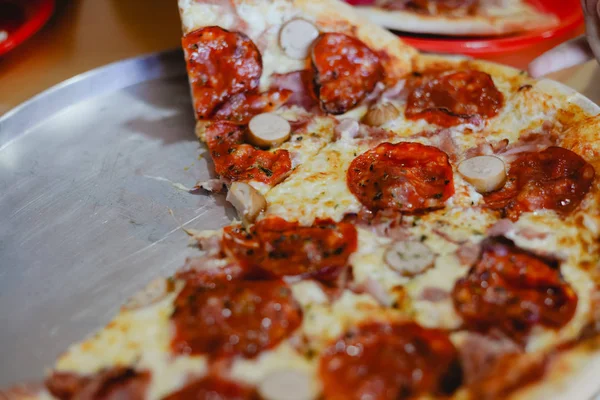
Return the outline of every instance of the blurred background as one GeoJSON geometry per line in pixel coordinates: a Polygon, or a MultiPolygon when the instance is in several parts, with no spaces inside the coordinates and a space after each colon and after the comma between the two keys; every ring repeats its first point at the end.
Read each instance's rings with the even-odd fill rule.
{"type": "MultiPolygon", "coordinates": [[[[8,31],[8,40],[3,41],[0,33],[0,115],[36,94],[62,81],[99,66],[122,59],[139,55],[178,47],[180,43],[180,24],[175,0],[0,0],[0,30],[8,31]],[[14,5],[25,7],[24,15],[16,15],[14,5]],[[12,37],[26,23],[31,24],[12,37]]],[[[460,52],[525,69],[531,60],[540,54],[562,42],[582,34],[584,30],[583,21],[579,19],[557,34],[543,35],[525,40],[518,38],[516,46],[514,38],[503,42],[476,39],[441,40],[424,36],[408,36],[407,40],[413,45],[439,52],[460,52]]],[[[597,101],[600,96],[590,88],[590,83],[599,76],[595,63],[591,63],[552,75],[597,101]]],[[[578,7],[579,0],[546,0],[552,2],[578,7]]]]}

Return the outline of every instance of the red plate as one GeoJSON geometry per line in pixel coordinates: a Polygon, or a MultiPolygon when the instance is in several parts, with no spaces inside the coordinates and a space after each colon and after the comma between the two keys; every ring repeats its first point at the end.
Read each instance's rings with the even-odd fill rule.
{"type": "MultiPolygon", "coordinates": [[[[560,20],[558,25],[547,30],[526,32],[510,36],[496,37],[454,37],[430,35],[420,35],[403,32],[396,33],[407,43],[421,50],[429,52],[461,54],[477,56],[505,53],[521,50],[535,44],[543,40],[558,39],[571,33],[583,24],[583,14],[579,0],[527,0],[531,4],[541,10],[555,14],[560,20]]],[[[365,5],[373,2],[370,0],[346,0],[351,4],[365,5]]]]}
{"type": "Polygon", "coordinates": [[[0,0],[0,31],[6,31],[8,34],[7,40],[0,41],[0,56],[16,47],[34,34],[44,26],[51,16],[55,7],[55,0],[29,0],[25,1],[19,0],[0,0]]]}

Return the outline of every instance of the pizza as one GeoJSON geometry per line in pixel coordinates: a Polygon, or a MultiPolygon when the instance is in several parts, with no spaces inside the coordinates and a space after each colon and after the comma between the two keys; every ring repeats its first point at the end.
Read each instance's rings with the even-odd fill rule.
{"type": "Polygon", "coordinates": [[[382,26],[392,29],[406,32],[426,34],[436,34],[456,36],[492,36],[512,34],[527,31],[547,29],[557,25],[559,21],[556,15],[543,11],[543,1],[540,8],[525,0],[376,0],[371,4],[362,6],[361,11],[371,19],[382,26]]]}
{"type": "Polygon", "coordinates": [[[266,400],[355,399],[503,399],[590,398],[598,388],[600,309],[600,152],[598,107],[580,95],[551,81],[531,79],[526,73],[487,62],[421,55],[382,28],[361,18],[353,8],[339,1],[279,0],[180,0],[184,50],[197,124],[196,133],[209,151],[216,178],[198,184],[198,190],[224,192],[240,218],[217,230],[188,232],[199,253],[169,277],[158,277],[124,303],[118,315],[103,328],[60,355],[41,386],[19,385],[1,394],[7,399],[262,399],[266,400]]]}

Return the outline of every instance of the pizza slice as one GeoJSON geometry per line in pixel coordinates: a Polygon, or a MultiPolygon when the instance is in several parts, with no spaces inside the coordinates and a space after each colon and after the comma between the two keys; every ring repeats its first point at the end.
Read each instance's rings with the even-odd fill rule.
{"type": "Polygon", "coordinates": [[[376,0],[373,5],[361,7],[367,16],[375,22],[387,28],[405,32],[457,36],[489,36],[504,35],[526,31],[547,29],[557,25],[559,21],[556,15],[545,12],[523,0],[376,0]]]}
{"type": "Polygon", "coordinates": [[[333,135],[332,115],[345,114],[370,103],[374,95],[409,71],[415,50],[398,41],[393,35],[357,17],[350,6],[329,1],[276,1],[272,2],[222,1],[205,2],[182,0],[179,5],[184,30],[183,43],[197,122],[196,134],[207,144],[216,172],[221,180],[200,184],[203,188],[216,191],[237,181],[232,193],[257,191],[262,194],[281,181],[295,168],[331,140],[333,135]]]}

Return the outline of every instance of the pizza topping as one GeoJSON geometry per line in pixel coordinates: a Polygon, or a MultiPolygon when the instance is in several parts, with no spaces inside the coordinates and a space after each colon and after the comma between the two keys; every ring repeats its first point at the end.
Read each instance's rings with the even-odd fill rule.
{"type": "Polygon", "coordinates": [[[292,295],[290,288],[282,281],[249,281],[221,279],[214,277],[203,279],[201,273],[188,274],[186,284],[174,302],[175,309],[171,317],[175,327],[175,334],[171,344],[174,352],[181,354],[206,354],[212,357],[240,355],[246,358],[253,358],[263,351],[275,346],[290,335],[302,322],[301,310],[292,295]]]}
{"type": "Polygon", "coordinates": [[[513,221],[517,219],[521,213],[543,209],[555,210],[559,213],[564,215],[572,211],[577,207],[589,190],[595,175],[594,168],[576,153],[560,147],[550,147],[543,151],[522,153],[510,166],[506,184],[502,189],[485,195],[484,199],[488,207],[499,210],[513,221]]]}
{"type": "Polygon", "coordinates": [[[280,277],[289,276],[312,277],[326,281],[334,280],[347,265],[349,256],[357,249],[357,235],[356,228],[350,223],[336,223],[329,221],[317,221],[312,227],[302,227],[296,223],[288,222],[278,217],[271,217],[260,220],[246,231],[240,227],[225,227],[222,244],[225,250],[249,270],[249,273],[264,277],[280,277]]]}
{"type": "Polygon", "coordinates": [[[578,300],[572,287],[562,279],[558,266],[552,262],[520,249],[510,242],[498,239],[493,239],[484,243],[481,257],[475,266],[469,271],[468,275],[456,282],[453,291],[453,299],[456,310],[462,317],[466,325],[476,330],[499,329],[516,340],[520,340],[528,333],[532,326],[537,324],[552,328],[560,328],[570,321],[575,312],[578,300]]]}
{"type": "Polygon", "coordinates": [[[459,245],[458,249],[456,250],[455,254],[461,264],[465,266],[472,266],[476,262],[477,262],[480,256],[481,249],[481,245],[468,241],[459,245]]]}
{"type": "Polygon", "coordinates": [[[467,159],[460,163],[458,167],[458,171],[466,181],[473,185],[479,193],[488,193],[500,189],[504,184],[506,180],[506,172],[504,162],[498,157],[484,155],[467,159]]]}
{"type": "Polygon", "coordinates": [[[229,189],[226,200],[232,204],[238,213],[241,220],[246,224],[255,220],[259,213],[265,209],[267,205],[266,198],[249,184],[242,182],[234,182],[229,189]]]}
{"type": "Polygon", "coordinates": [[[259,397],[254,389],[248,387],[236,382],[229,381],[219,377],[207,376],[188,384],[178,391],[163,398],[163,400],[253,400],[259,400],[259,397]]]}
{"type": "Polygon", "coordinates": [[[452,167],[449,162],[447,154],[434,147],[410,142],[404,142],[396,144],[383,143],[359,156],[352,161],[347,174],[347,184],[350,190],[370,211],[393,210],[406,213],[414,213],[444,207],[444,203],[454,192],[452,167]]]}
{"type": "Polygon", "coordinates": [[[313,71],[311,70],[301,70],[283,74],[275,74],[271,76],[272,87],[281,90],[285,89],[292,92],[291,96],[287,99],[285,105],[292,106],[296,105],[303,108],[308,111],[314,112],[315,110],[321,112],[318,108],[318,100],[314,92],[313,71]]]}
{"type": "Polygon", "coordinates": [[[472,385],[489,376],[498,362],[507,355],[521,353],[522,349],[517,343],[504,336],[496,337],[475,332],[464,332],[465,336],[458,347],[460,357],[464,375],[464,380],[466,385],[472,385]]]}
{"type": "Polygon", "coordinates": [[[354,107],[370,92],[374,89],[376,85],[384,76],[384,71],[378,55],[358,39],[339,33],[324,33],[315,41],[312,53],[312,61],[316,76],[317,90],[322,110],[331,114],[342,114],[354,107]]]}
{"type": "Polygon", "coordinates": [[[287,102],[292,95],[292,91],[285,89],[272,89],[263,93],[241,93],[231,97],[213,114],[213,119],[220,120],[225,120],[241,124],[246,124],[256,115],[275,110],[287,102]]]}
{"type": "Polygon", "coordinates": [[[400,115],[400,110],[391,103],[383,103],[370,108],[366,114],[363,118],[363,122],[367,125],[377,127],[395,119],[400,115]]]}
{"type": "Polygon", "coordinates": [[[373,322],[355,328],[347,332],[322,353],[319,370],[323,383],[324,397],[328,399],[358,399],[391,400],[412,398],[427,394],[442,395],[449,395],[460,385],[461,375],[457,357],[457,352],[446,333],[439,330],[423,328],[413,323],[381,323],[373,322]]]}
{"type": "Polygon", "coordinates": [[[312,400],[315,396],[311,389],[312,383],[312,379],[306,372],[295,370],[277,370],[264,378],[258,386],[258,391],[262,399],[267,400],[312,400]]]}
{"type": "Polygon", "coordinates": [[[391,307],[394,302],[394,300],[388,292],[381,282],[369,276],[362,284],[352,290],[355,292],[360,293],[367,293],[372,297],[381,305],[385,307],[391,307]]]}
{"type": "Polygon", "coordinates": [[[433,72],[419,75],[412,84],[412,89],[408,96],[405,114],[408,119],[425,119],[427,122],[445,127],[449,127],[470,122],[474,119],[483,118],[491,118],[498,114],[504,103],[503,95],[496,87],[490,75],[476,70],[463,70],[465,71],[433,72]]]}
{"type": "Polygon", "coordinates": [[[249,126],[249,132],[248,139],[250,143],[262,148],[277,147],[289,139],[291,128],[290,123],[285,119],[278,115],[270,113],[265,113],[254,116],[250,121],[249,126]]]}
{"type": "Polygon", "coordinates": [[[334,129],[335,138],[339,140],[340,139],[350,140],[355,138],[359,136],[360,130],[360,124],[356,120],[349,118],[341,119],[334,129]]]}
{"type": "Polygon", "coordinates": [[[54,372],[47,379],[45,383],[48,390],[52,395],[61,400],[80,399],[102,399],[111,400],[126,399],[141,400],[146,397],[146,391],[151,377],[149,372],[138,372],[130,368],[122,367],[113,367],[101,371],[92,376],[79,376],[75,374],[66,372],[54,372]]]}
{"type": "Polygon", "coordinates": [[[422,273],[434,264],[435,256],[433,252],[423,243],[415,241],[396,241],[391,244],[386,251],[384,257],[386,263],[390,268],[404,276],[411,277],[422,273]]]}
{"type": "Polygon", "coordinates": [[[279,40],[280,45],[288,57],[301,60],[306,59],[309,55],[311,46],[314,41],[319,35],[319,31],[317,27],[307,20],[301,19],[294,19],[285,23],[280,31],[279,40]]]}
{"type": "Polygon", "coordinates": [[[260,53],[255,44],[244,34],[237,32],[231,32],[215,26],[210,26],[188,33],[182,39],[190,82],[191,83],[196,113],[199,119],[210,118],[217,107],[231,96],[241,93],[257,89],[262,71],[262,61],[260,53]]]}
{"type": "Polygon", "coordinates": [[[206,141],[214,163],[216,173],[225,178],[234,181],[257,181],[269,184],[274,184],[282,180],[291,169],[291,159],[288,151],[281,149],[272,152],[258,149],[243,142],[247,131],[242,127],[229,122],[215,122],[206,130],[206,141]]]}

